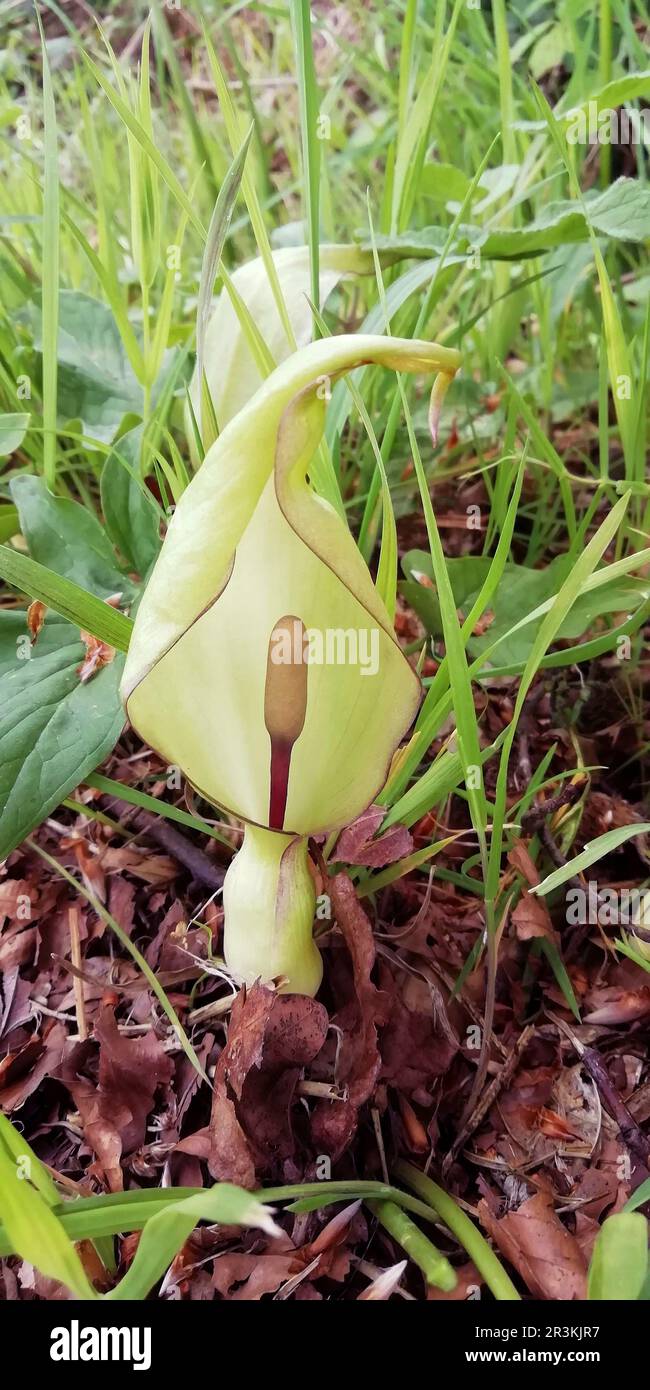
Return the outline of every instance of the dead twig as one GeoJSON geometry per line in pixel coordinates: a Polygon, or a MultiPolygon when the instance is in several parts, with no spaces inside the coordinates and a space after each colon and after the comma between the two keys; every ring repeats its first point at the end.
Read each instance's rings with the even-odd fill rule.
{"type": "Polygon", "coordinates": [[[78,905],[71,905],[68,910],[68,920],[70,933],[71,961],[74,968],[73,979],[73,988],[77,1021],[77,1029],[80,1040],[85,1041],[88,1036],[88,1031],[86,1018],[83,980],[78,972],[81,971],[82,963],[80,939],[80,910],[78,905]]]}

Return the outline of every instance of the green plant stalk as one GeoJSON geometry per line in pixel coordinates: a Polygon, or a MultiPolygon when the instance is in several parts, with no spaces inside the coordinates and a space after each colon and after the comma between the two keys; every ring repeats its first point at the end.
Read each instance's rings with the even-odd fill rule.
{"type": "Polygon", "coordinates": [[[291,0],[291,12],[294,31],[299,85],[303,173],[305,192],[305,209],[307,217],[310,252],[311,296],[313,303],[320,309],[319,235],[320,183],[320,143],[316,127],[318,118],[319,102],[314,63],[310,0],[291,0]]]}
{"type": "Polygon", "coordinates": [[[366,1203],[380,1223],[400,1246],[408,1256],[421,1270],[428,1284],[450,1293],[457,1286],[457,1276],[447,1257],[423,1234],[403,1209],[391,1201],[371,1201],[366,1203]]]}
{"type": "MultiPolygon", "coordinates": [[[[599,86],[604,87],[612,80],[612,41],[613,37],[611,0],[600,0],[599,13],[599,86]]],[[[611,178],[611,145],[600,145],[600,181],[602,187],[607,187],[611,178]]]]}
{"type": "Polygon", "coordinates": [[[293,992],[315,995],[320,985],[323,971],[321,956],[312,935],[316,896],[307,856],[307,838],[284,834],[247,824],[242,845],[226,873],[223,892],[224,916],[224,952],[229,968],[237,980],[253,980],[263,968],[265,979],[289,979],[293,992]]]}
{"type": "Polygon", "coordinates": [[[497,1301],[520,1301],[520,1296],[510,1278],[485,1238],[470,1219],[447,1193],[410,1163],[401,1160],[396,1167],[396,1174],[438,1212],[441,1219],[458,1240],[470,1257],[497,1301]]]}

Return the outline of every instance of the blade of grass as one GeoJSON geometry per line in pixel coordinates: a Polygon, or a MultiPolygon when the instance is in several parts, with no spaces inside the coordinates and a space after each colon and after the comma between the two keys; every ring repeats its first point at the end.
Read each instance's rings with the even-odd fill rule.
{"type": "Polygon", "coordinates": [[[118,93],[95,62],[84,52],[83,57],[88,68],[129,131],[152,162],[175,199],[187,214],[188,219],[204,244],[207,236],[206,230],[178,179],[165,158],[158,149],[122,96],[118,93]]]}
{"type": "Polygon", "coordinates": [[[0,578],[32,599],[39,600],[78,627],[89,631],[96,637],[123,652],[128,650],[133,623],[129,617],[73,582],[8,546],[0,545],[0,578]]]}
{"type": "Polygon", "coordinates": [[[481,1052],[473,1085],[466,1105],[465,1116],[470,1113],[482,1088],[488,1060],[495,1004],[496,958],[495,950],[498,927],[494,917],[498,892],[506,815],[509,761],[520,716],[529,690],[543,657],[577,598],[582,584],[589,579],[624,519],[629,500],[627,493],[615,506],[575,562],[572,570],[561,587],[539,629],[522,675],[511,720],[506,729],[498,769],[485,897],[487,922],[488,978],[485,1011],[485,1023],[481,1052]]]}
{"type": "Polygon", "coordinates": [[[299,94],[304,196],[310,253],[311,298],[316,306],[320,310],[319,242],[320,234],[320,173],[321,143],[318,138],[319,98],[314,64],[310,0],[291,0],[291,14],[296,54],[299,94]]]}
{"type": "Polygon", "coordinates": [[[582,851],[565,865],[557,869],[529,891],[538,896],[545,896],[575,875],[579,874],[628,841],[638,835],[650,833],[650,822],[636,822],[609,831],[589,842],[582,851]]]}
{"type": "Polygon", "coordinates": [[[96,774],[85,779],[84,784],[106,795],[110,795],[128,803],[156,813],[214,839],[232,849],[230,842],[217,830],[206,822],[177,807],[132,787],[100,774],[96,774]]]}
{"type": "Polygon", "coordinates": [[[59,198],[58,139],[55,104],[48,56],[40,16],[37,10],[42,56],[44,140],[43,232],[42,293],[43,426],[43,463],[45,480],[51,491],[56,486],[58,343],[59,279],[59,198]]]}
{"type": "Polygon", "coordinates": [[[253,131],[252,123],[243,141],[229,168],[218,195],[210,222],[202,263],[197,304],[197,317],[196,340],[198,375],[201,386],[199,398],[199,427],[205,453],[211,442],[205,440],[205,423],[203,415],[203,391],[206,385],[204,368],[205,356],[205,339],[212,301],[213,288],[241,181],[253,131]]]}

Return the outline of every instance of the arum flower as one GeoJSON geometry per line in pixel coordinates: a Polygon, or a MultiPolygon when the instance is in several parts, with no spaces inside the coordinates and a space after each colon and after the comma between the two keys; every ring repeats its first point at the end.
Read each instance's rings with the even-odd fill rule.
{"type": "Polygon", "coordinates": [[[329,388],[338,375],[370,362],[403,371],[439,373],[435,403],[461,363],[457,352],[425,342],[377,336],[339,336],[308,344],[279,365],[221,433],[179,502],[138,611],[121,688],[129,719],[140,735],[170,763],[180,766],[191,785],[208,800],[246,823],[244,843],[227,874],[224,889],[226,962],[236,978],[245,982],[284,976],[291,990],[314,995],[321,980],[321,959],[312,939],[314,892],[305,839],[345,826],[370,804],[384,783],[393,753],[416,715],[420,694],[419,680],[397,644],[388,615],[344,520],[307,483],[308,468],[321,439],[329,388]]]}
{"type": "MultiPolygon", "coordinates": [[[[218,297],[206,331],[205,348],[205,375],[219,429],[223,429],[253,395],[263,380],[227,289],[223,288],[218,297]]],[[[236,269],[231,278],[232,288],[245,305],[261,335],[274,363],[278,364],[288,357],[292,349],[276,303],[265,265],[260,256],[236,269]]],[[[313,317],[309,297],[311,291],[309,246],[281,248],[272,254],[278,281],[297,347],[307,344],[313,335],[313,317]]],[[[326,244],[319,249],[320,304],[324,305],[344,276],[372,271],[372,256],[355,246],[326,244]]],[[[189,391],[196,421],[200,419],[198,370],[194,372],[189,391]]],[[[188,428],[188,438],[192,440],[192,430],[188,428]]]]}

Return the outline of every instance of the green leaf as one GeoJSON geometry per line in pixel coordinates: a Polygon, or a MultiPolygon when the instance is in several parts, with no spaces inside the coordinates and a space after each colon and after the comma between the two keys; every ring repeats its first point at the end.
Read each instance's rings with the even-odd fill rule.
{"type": "Polygon", "coordinates": [[[572,30],[567,23],[561,21],[552,25],[536,42],[529,58],[529,66],[533,76],[538,78],[550,69],[561,64],[565,53],[572,51],[572,30]]]}
{"type": "MultiPolygon", "coordinates": [[[[102,443],[110,443],[121,426],[125,416],[142,416],[143,393],[131,366],[115,318],[106,304],[78,291],[61,291],[59,305],[58,362],[58,414],[61,421],[81,420],[85,435],[102,443]]],[[[34,347],[41,351],[40,312],[36,306],[31,306],[31,315],[34,321],[34,347]]]]}
{"type": "MultiPolygon", "coordinates": [[[[650,215],[650,189],[639,180],[622,177],[601,193],[585,196],[585,213],[573,199],[549,203],[539,216],[521,227],[505,228],[489,232],[479,226],[460,225],[454,251],[479,246],[483,259],[516,259],[536,256],[555,247],[589,240],[589,223],[596,232],[614,239],[641,243],[647,238],[650,215]]],[[[406,257],[429,257],[441,252],[446,234],[444,228],[434,226],[396,236],[377,237],[377,248],[389,261],[406,257]]],[[[361,241],[362,249],[370,249],[364,237],[361,241]]]]}
{"type": "Polygon", "coordinates": [[[621,1212],[607,1218],[596,1239],[589,1271],[588,1288],[588,1300],[593,1301],[637,1301],[643,1289],[648,1271],[648,1228],[646,1219],[639,1213],[621,1212]]]}
{"type": "Polygon", "coordinates": [[[139,1300],[145,1298],[155,1283],[160,1279],[199,1221],[204,1220],[229,1226],[233,1225],[257,1227],[271,1234],[280,1234],[272,1220],[270,1210],[257,1200],[253,1194],[228,1183],[220,1183],[211,1189],[172,1204],[152,1217],[146,1224],[130,1268],[116,1288],[107,1296],[108,1300],[139,1300]]]}
{"type": "Polygon", "coordinates": [[[28,544],[30,556],[40,564],[104,598],[120,593],[133,594],[133,585],[117,567],[112,548],[98,520],[92,512],[78,503],[68,499],[56,497],[49,491],[42,479],[26,474],[12,480],[10,491],[19,513],[21,531],[28,544]]]}
{"type": "MultiPolygon", "coordinates": [[[[559,556],[543,569],[537,570],[514,564],[507,564],[490,604],[494,617],[485,634],[468,638],[467,647],[473,658],[490,650],[498,642],[498,666],[526,662],[544,615],[521,628],[517,627],[524,615],[531,613],[556,593],[571,567],[571,557],[559,556]]],[[[613,579],[598,589],[579,596],[556,636],[558,640],[580,638],[603,614],[627,612],[631,615],[649,597],[650,584],[646,581],[623,577],[613,579]]],[[[402,566],[408,580],[399,584],[399,590],[418,614],[430,633],[437,638],[443,634],[437,591],[421,583],[417,576],[422,575],[432,581],[431,559],[425,551],[411,550],[402,558],[402,566]]],[[[465,615],[470,611],[493,562],[487,557],[464,556],[446,561],[456,605],[465,615]]]]}
{"type": "Polygon", "coordinates": [[[146,576],[160,549],[160,529],[156,505],[140,477],[139,462],[142,437],[142,426],[137,426],[119,439],[106,460],[101,475],[101,501],[107,531],[111,540],[130,567],[142,577],[146,576]]]}
{"type": "Polygon", "coordinates": [[[169,188],[175,199],[184,210],[193,226],[201,238],[205,240],[205,230],[191,202],[168,163],[138,119],[121,96],[112,86],[99,67],[83,51],[83,56],[90,70],[124,123],[155,167],[169,188]]]}
{"type": "Polygon", "coordinates": [[[68,628],[70,636],[55,652],[44,647],[40,656],[38,640],[29,659],[15,659],[13,669],[6,670],[0,681],[0,862],[110,753],[123,727],[124,716],[119,697],[119,682],[124,660],[120,656],[85,683],[80,683],[78,669],[85,650],[68,628]]]}
{"type": "Polygon", "coordinates": [[[19,532],[19,521],[17,509],[12,504],[0,504],[0,544],[10,539],[19,532]]]}
{"type": "MultiPolygon", "coordinates": [[[[29,634],[27,620],[27,609],[0,610],[0,681],[7,672],[16,670],[17,662],[26,659],[18,655],[19,650],[26,651],[31,639],[29,634]]],[[[55,614],[48,617],[38,637],[37,645],[32,649],[32,655],[40,657],[56,652],[63,646],[75,642],[76,636],[69,624],[55,614]]],[[[78,643],[80,652],[82,646],[78,643]]]]}
{"type": "Polygon", "coordinates": [[[14,453],[21,445],[31,418],[28,413],[5,413],[0,415],[0,457],[7,457],[14,453]]]}
{"type": "MultiPolygon", "coordinates": [[[[420,192],[440,203],[446,204],[451,201],[460,203],[466,196],[471,188],[472,180],[461,170],[451,164],[433,162],[424,164],[420,180],[420,192]]],[[[479,184],[473,191],[473,198],[486,193],[486,188],[479,184]]]]}
{"type": "Polygon", "coordinates": [[[0,1111],[0,1149],[4,1146],[8,1154],[40,1192],[49,1206],[57,1206],[60,1200],[58,1192],[54,1182],[47,1170],[40,1161],[19,1130],[15,1128],[8,1118],[0,1111]]]}
{"type": "Polygon", "coordinates": [[[203,417],[203,400],[205,384],[205,352],[206,334],[212,299],[213,288],[241,181],[253,131],[252,124],[223,181],[212,215],[202,262],[197,307],[196,351],[199,388],[199,427],[205,452],[211,442],[206,433],[206,422],[203,417]]]}
{"type": "Polygon", "coordinates": [[[42,288],[43,364],[42,398],[43,402],[43,463],[45,476],[51,487],[56,481],[57,370],[57,338],[60,300],[59,281],[60,219],[59,213],[60,197],[58,159],[58,140],[56,110],[48,53],[39,13],[37,11],[42,57],[44,148],[42,254],[41,284],[42,288]]]}
{"type": "Polygon", "coordinates": [[[0,578],[31,598],[40,600],[74,625],[84,629],[123,652],[127,652],[133,624],[131,619],[83,588],[8,546],[0,545],[0,578]]]}
{"type": "Polygon", "coordinates": [[[633,1212],[640,1206],[650,1202],[650,1178],[646,1178],[633,1193],[626,1203],[624,1208],[624,1212],[633,1212]]]}
{"type": "Polygon", "coordinates": [[[556,870],[529,891],[539,896],[545,896],[575,875],[588,868],[635,836],[650,833],[650,823],[639,822],[622,826],[607,832],[587,844],[583,851],[565,865],[556,870]]]}

